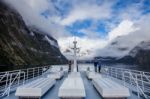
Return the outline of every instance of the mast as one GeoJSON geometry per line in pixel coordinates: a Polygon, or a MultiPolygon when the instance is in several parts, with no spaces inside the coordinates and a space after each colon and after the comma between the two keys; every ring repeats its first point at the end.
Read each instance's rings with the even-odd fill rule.
{"type": "Polygon", "coordinates": [[[78,47],[77,49],[77,43],[76,39],[74,39],[73,43],[74,45],[74,49],[73,47],[74,53],[74,65],[73,72],[77,72],[77,51],[78,47]]]}

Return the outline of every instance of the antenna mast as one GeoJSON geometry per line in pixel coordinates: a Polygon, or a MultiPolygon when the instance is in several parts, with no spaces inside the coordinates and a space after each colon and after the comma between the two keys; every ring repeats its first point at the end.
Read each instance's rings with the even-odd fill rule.
{"type": "Polygon", "coordinates": [[[73,72],[77,72],[77,48],[78,50],[77,45],[76,37],[75,37],[73,42],[74,46],[73,51],[74,49],[74,65],[73,72]]]}

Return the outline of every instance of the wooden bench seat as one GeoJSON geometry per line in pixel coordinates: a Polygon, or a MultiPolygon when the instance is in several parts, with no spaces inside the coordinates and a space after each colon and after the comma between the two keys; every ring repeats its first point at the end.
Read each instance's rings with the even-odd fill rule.
{"type": "Polygon", "coordinates": [[[81,76],[80,72],[73,72],[69,74],[68,73],[68,77],[74,78],[75,77],[81,77],[81,76]]]}
{"type": "Polygon", "coordinates": [[[97,78],[101,78],[102,76],[98,73],[94,72],[86,71],[86,74],[87,78],[91,80],[97,78]]]}
{"type": "Polygon", "coordinates": [[[52,78],[57,80],[61,79],[64,75],[64,74],[63,70],[62,72],[54,73],[52,73],[46,76],[49,78],[52,78]]]}
{"type": "Polygon", "coordinates": [[[69,77],[68,78],[67,77],[61,86],[59,90],[58,96],[61,98],[65,98],[74,99],[83,98],[87,95],[85,95],[85,90],[83,82],[81,78],[82,77],[77,77],[73,78],[69,77]]]}
{"type": "Polygon", "coordinates": [[[41,97],[53,86],[56,82],[56,80],[49,78],[40,78],[27,84],[21,86],[17,88],[15,95],[15,96],[22,97],[29,97],[27,98],[31,97],[29,98],[36,97],[41,97]]]}
{"type": "Polygon", "coordinates": [[[101,95],[103,98],[125,98],[130,96],[129,89],[119,84],[108,78],[101,78],[99,79],[93,79],[92,82],[94,86],[101,95]]]}

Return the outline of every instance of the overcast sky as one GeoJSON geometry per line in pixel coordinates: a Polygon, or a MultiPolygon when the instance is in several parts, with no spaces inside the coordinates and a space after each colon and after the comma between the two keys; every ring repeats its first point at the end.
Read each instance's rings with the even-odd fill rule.
{"type": "MultiPolygon", "coordinates": [[[[131,33],[139,32],[140,30],[139,39],[142,34],[143,34],[143,39],[148,33],[149,29],[147,28],[150,24],[150,19],[149,21],[150,13],[150,0],[3,0],[8,3],[16,9],[17,9],[20,14],[21,14],[27,25],[31,26],[35,26],[46,32],[47,34],[51,35],[57,39],[62,52],[64,52],[68,47],[72,46],[73,35],[74,36],[76,36],[79,43],[79,47],[81,48],[81,53],[84,52],[90,51],[90,56],[92,57],[96,55],[100,49],[105,48],[110,42],[114,40],[119,36],[124,36],[131,35],[131,33]],[[144,28],[148,29],[146,32],[144,28]],[[145,27],[141,27],[144,25],[145,27]]],[[[149,39],[150,35],[148,38],[149,39]]]]}

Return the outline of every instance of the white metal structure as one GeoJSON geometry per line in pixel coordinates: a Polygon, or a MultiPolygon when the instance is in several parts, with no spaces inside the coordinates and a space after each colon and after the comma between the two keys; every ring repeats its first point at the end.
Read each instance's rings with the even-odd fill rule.
{"type": "Polygon", "coordinates": [[[112,79],[125,86],[129,88],[132,92],[136,92],[139,98],[142,97],[147,98],[145,99],[150,99],[150,74],[149,72],[137,71],[138,70],[125,69],[121,68],[109,67],[106,66],[102,68],[102,74],[106,75],[106,76],[111,78],[112,79]]]}
{"type": "Polygon", "coordinates": [[[81,77],[75,77],[71,78],[73,77],[69,77],[66,79],[65,80],[62,85],[59,89],[58,97],[59,96],[61,98],[69,98],[71,99],[74,98],[72,99],[76,98],[74,99],[80,98],[84,98],[86,96],[85,91],[84,85],[81,77]]]}
{"type": "Polygon", "coordinates": [[[76,77],[81,78],[81,76],[80,72],[71,72],[68,76],[68,77],[73,78],[74,78],[76,77]]]}
{"type": "Polygon", "coordinates": [[[130,93],[128,88],[124,87],[124,86],[119,84],[108,78],[96,78],[92,80],[94,86],[101,95],[103,98],[126,98],[130,96],[130,93]]]}
{"type": "Polygon", "coordinates": [[[28,98],[30,97],[33,98],[31,97],[36,98],[34,97],[41,98],[56,82],[56,80],[51,78],[40,78],[24,85],[18,87],[16,91],[15,96],[22,97],[28,97],[28,98]]]}
{"type": "Polygon", "coordinates": [[[95,78],[101,78],[102,76],[98,73],[94,72],[86,71],[87,78],[91,80],[95,78]]]}
{"type": "Polygon", "coordinates": [[[38,78],[39,77],[40,77],[51,67],[49,66],[44,66],[42,67],[30,68],[26,69],[18,70],[3,72],[0,72],[0,97],[9,96],[12,91],[16,90],[17,87],[21,85],[25,85],[24,84],[38,78]]]}
{"type": "MultiPolygon", "coordinates": [[[[149,72],[145,72],[134,70],[119,68],[102,66],[102,70],[101,73],[102,77],[107,77],[114,81],[123,85],[129,88],[131,95],[129,98],[130,99],[137,99],[139,96],[139,99],[144,99],[142,98],[149,99],[150,99],[150,74],[149,72]],[[133,90],[133,94],[132,92],[133,90]]],[[[48,74],[49,76],[49,69],[51,69],[50,66],[46,66],[44,67],[30,68],[28,69],[12,71],[5,72],[1,72],[0,75],[0,98],[4,99],[18,99],[16,98],[14,93],[15,89],[19,86],[27,83],[42,77],[47,77],[48,74]],[[9,97],[4,97],[4,96],[8,96],[9,97]],[[2,97],[3,95],[3,98],[2,97]]],[[[86,75],[83,74],[85,73],[81,73],[82,78],[85,90],[86,95],[86,99],[91,99],[91,97],[94,99],[101,99],[101,97],[97,94],[90,81],[86,79],[86,75]]],[[[63,79],[59,80],[55,87],[51,90],[46,93],[42,99],[49,99],[46,97],[54,97],[59,98],[58,95],[59,94],[52,94],[54,93],[58,93],[53,91],[59,90],[61,84],[62,86],[64,79],[66,79],[67,76],[65,74],[65,77],[63,79]]],[[[88,67],[93,68],[93,64],[84,64],[80,65],[79,63],[79,71],[83,71],[87,70],[88,67]],[[80,68],[81,67],[83,68],[80,68]]]]}
{"type": "Polygon", "coordinates": [[[73,51],[74,49],[74,65],[73,72],[77,72],[77,54],[76,56],[78,48],[77,47],[77,43],[76,38],[73,42],[74,46],[73,51]]]}
{"type": "Polygon", "coordinates": [[[47,75],[48,78],[52,78],[57,80],[61,79],[64,75],[64,73],[65,72],[61,71],[56,73],[51,73],[47,75]]]}
{"type": "Polygon", "coordinates": [[[74,49],[74,64],[73,71],[69,74],[68,75],[68,76],[63,83],[59,89],[58,97],[59,96],[61,98],[68,98],[72,99],[73,98],[77,99],[78,98],[82,98],[86,97],[85,90],[82,78],[81,79],[81,75],[79,71],[78,73],[77,66],[77,58],[76,53],[77,55],[77,48],[78,50],[77,45],[77,43],[76,38],[73,42],[74,46],[73,51],[74,49]]]}

